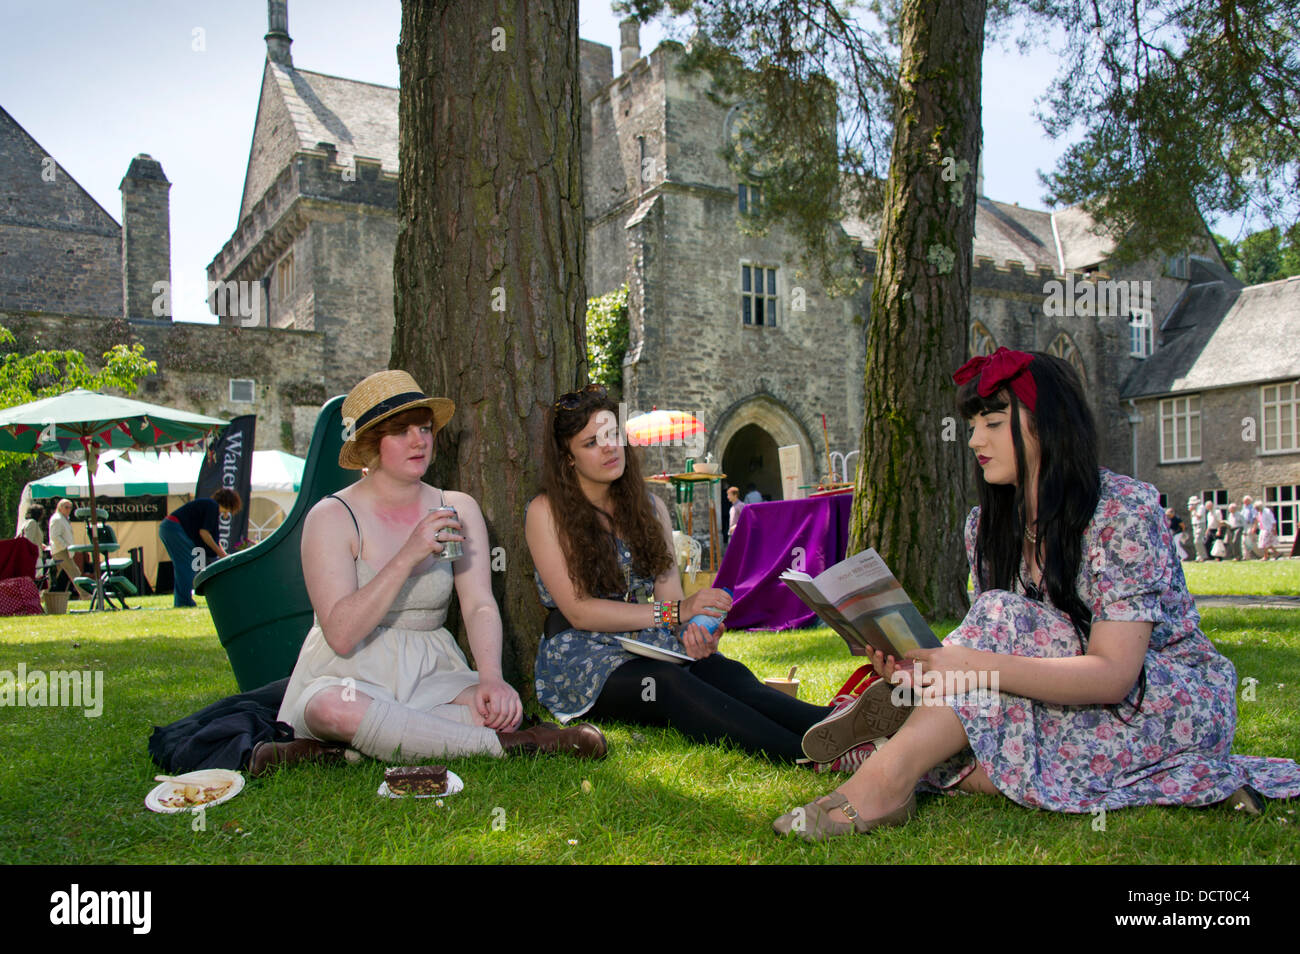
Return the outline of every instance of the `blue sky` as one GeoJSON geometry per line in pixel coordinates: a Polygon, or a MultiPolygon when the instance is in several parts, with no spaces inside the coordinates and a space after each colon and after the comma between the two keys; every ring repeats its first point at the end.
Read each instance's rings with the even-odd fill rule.
{"type": "MultiPolygon", "coordinates": [[[[0,63],[0,104],[120,223],[119,184],[132,157],[145,152],[160,161],[170,181],[174,305],[178,320],[210,320],[204,301],[205,268],[235,230],[265,53],[266,3],[262,0],[117,0],[113,2],[2,0],[0,10],[5,35],[0,63]]],[[[1051,168],[1063,146],[1046,138],[1032,116],[1034,100],[1045,92],[1058,64],[1051,52],[1041,48],[1024,57],[1011,46],[990,45],[985,54],[984,125],[985,194],[996,199],[1044,209],[1037,170],[1051,168]]],[[[288,6],[294,63],[304,69],[394,86],[398,84],[396,49],[400,28],[400,0],[292,0],[288,6]]],[[[581,0],[580,36],[613,46],[617,70],[618,26],[607,0],[581,0]]],[[[650,51],[664,33],[654,25],[642,30],[642,51],[650,51]]]]}

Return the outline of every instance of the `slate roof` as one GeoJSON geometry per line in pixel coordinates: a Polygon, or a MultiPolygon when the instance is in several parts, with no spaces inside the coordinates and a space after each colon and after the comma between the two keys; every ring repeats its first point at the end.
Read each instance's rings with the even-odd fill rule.
{"type": "MultiPolygon", "coordinates": [[[[1044,266],[1061,275],[1068,270],[1080,271],[1104,260],[1114,244],[1107,236],[1093,234],[1094,221],[1081,209],[1074,207],[1054,212],[1034,210],[982,196],[977,200],[974,248],[975,259],[987,257],[1000,267],[1011,261],[1020,261],[1030,273],[1044,266]]],[[[859,239],[866,248],[876,248],[878,226],[849,216],[841,224],[850,236],[859,239]]]]}
{"type": "Polygon", "coordinates": [[[315,149],[321,141],[335,144],[340,165],[351,165],[355,156],[379,160],[384,171],[396,174],[398,170],[398,89],[282,66],[268,60],[268,65],[290,113],[301,149],[315,149]]]}
{"type": "Polygon", "coordinates": [[[1300,378],[1300,277],[1244,287],[1220,268],[1193,259],[1191,286],[1171,311],[1161,330],[1161,343],[1153,355],[1135,367],[1121,388],[1122,399],[1242,385],[1288,378],[1300,378]]]}

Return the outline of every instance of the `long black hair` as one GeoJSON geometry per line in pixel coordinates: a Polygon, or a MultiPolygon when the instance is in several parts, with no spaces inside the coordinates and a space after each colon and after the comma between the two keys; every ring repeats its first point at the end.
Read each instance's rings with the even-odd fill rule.
{"type": "MultiPolygon", "coordinates": [[[[1034,357],[1028,368],[1037,389],[1036,407],[1029,411],[1029,420],[1040,450],[1037,480],[1037,512],[1033,527],[1028,527],[1024,491],[1027,472],[1020,418],[1021,401],[1010,387],[983,398],[977,393],[978,377],[969,381],[958,390],[958,411],[965,420],[990,412],[1007,411],[1014,446],[1017,481],[1013,486],[987,483],[976,465],[976,480],[981,508],[975,548],[977,581],[981,590],[996,589],[1010,590],[1020,571],[1027,528],[1034,535],[1035,559],[1042,572],[1043,588],[1054,606],[1066,614],[1077,632],[1081,654],[1086,651],[1092,618],[1090,609],[1079,596],[1075,586],[1083,559],[1082,540],[1099,502],[1100,487],[1097,427],[1078,375],[1070,363],[1044,352],[1029,352],[1034,357]]],[[[1139,709],[1145,692],[1145,670],[1143,666],[1137,705],[1139,709]]],[[[1031,581],[1021,581],[1027,589],[1031,581]]]]}

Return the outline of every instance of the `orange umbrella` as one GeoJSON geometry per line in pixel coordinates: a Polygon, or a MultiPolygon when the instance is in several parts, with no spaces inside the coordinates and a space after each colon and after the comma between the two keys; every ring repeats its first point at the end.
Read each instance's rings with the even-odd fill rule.
{"type": "Polygon", "coordinates": [[[684,443],[685,439],[705,430],[703,424],[694,416],[686,412],[677,410],[652,410],[651,412],[639,415],[626,422],[626,430],[629,443],[638,446],[662,445],[684,443]]]}

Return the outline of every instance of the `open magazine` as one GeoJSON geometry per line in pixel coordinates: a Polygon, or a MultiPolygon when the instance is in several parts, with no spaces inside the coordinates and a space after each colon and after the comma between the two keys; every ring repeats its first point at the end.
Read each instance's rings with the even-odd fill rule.
{"type": "Polygon", "coordinates": [[[829,568],[814,578],[803,572],[788,570],[779,578],[829,626],[845,639],[852,655],[869,655],[874,648],[899,660],[905,651],[915,648],[939,648],[941,644],[888,567],[873,548],[851,556],[829,568]]]}

